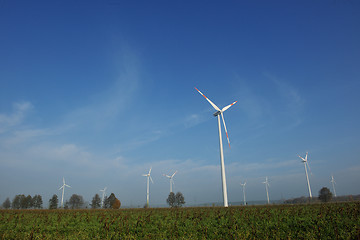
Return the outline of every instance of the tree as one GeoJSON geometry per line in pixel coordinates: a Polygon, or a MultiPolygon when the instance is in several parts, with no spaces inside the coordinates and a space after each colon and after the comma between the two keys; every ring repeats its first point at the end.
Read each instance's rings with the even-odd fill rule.
{"type": "Polygon", "coordinates": [[[96,193],[92,200],[91,207],[91,208],[95,209],[100,207],[101,203],[101,200],[99,195],[97,194],[96,193]]]}
{"type": "Polygon", "coordinates": [[[49,201],[49,209],[57,209],[58,203],[58,198],[56,194],[55,193],[49,201]]]}
{"type": "Polygon", "coordinates": [[[74,194],[70,197],[69,202],[69,207],[73,209],[77,209],[82,207],[84,203],[83,197],[79,195],[75,194],[74,194]]]}
{"type": "Polygon", "coordinates": [[[41,209],[42,207],[43,202],[42,199],[41,195],[35,195],[32,199],[32,203],[34,208],[36,208],[41,209]]]}
{"type": "Polygon", "coordinates": [[[110,203],[107,196],[104,197],[103,208],[106,209],[110,208],[110,203]]]}
{"type": "Polygon", "coordinates": [[[115,201],[116,197],[114,193],[111,193],[107,200],[109,201],[109,206],[112,207],[115,201]]]}
{"type": "Polygon", "coordinates": [[[9,209],[11,206],[11,202],[9,198],[8,198],[3,202],[2,207],[5,209],[9,209]]]}
{"type": "Polygon", "coordinates": [[[121,204],[120,200],[116,198],[116,197],[114,193],[111,193],[109,197],[105,197],[104,200],[104,206],[102,207],[107,208],[111,208],[116,209],[120,208],[121,204]]]}
{"type": "Polygon", "coordinates": [[[318,198],[323,202],[329,202],[332,198],[332,194],[330,190],[326,187],[323,187],[319,192],[319,196],[318,198]]]}
{"type": "Polygon", "coordinates": [[[177,207],[181,207],[184,203],[185,205],[184,197],[182,193],[180,192],[178,192],[175,197],[175,203],[177,207]]]}
{"type": "Polygon", "coordinates": [[[15,209],[25,209],[32,208],[33,206],[33,200],[31,196],[30,195],[26,196],[24,194],[19,195],[21,194],[15,196],[12,202],[12,208],[15,209]]]}
{"type": "Polygon", "coordinates": [[[12,203],[12,208],[15,209],[20,209],[21,207],[21,200],[22,196],[20,195],[16,195],[13,200],[12,203]]]}
{"type": "Polygon", "coordinates": [[[121,205],[121,204],[120,200],[116,198],[113,204],[112,203],[112,208],[115,209],[119,209],[121,205]]]}
{"type": "Polygon", "coordinates": [[[174,207],[175,205],[175,194],[172,192],[171,191],[166,201],[169,205],[170,207],[174,207]]]}
{"type": "Polygon", "coordinates": [[[180,192],[176,193],[176,195],[172,192],[171,191],[167,199],[168,200],[166,200],[170,207],[181,207],[184,203],[185,205],[184,197],[182,193],[180,192]]]}
{"type": "Polygon", "coordinates": [[[110,196],[105,198],[104,201],[104,208],[111,208],[113,203],[114,203],[115,199],[116,198],[114,193],[111,193],[110,196]]]}
{"type": "Polygon", "coordinates": [[[21,199],[21,208],[24,209],[32,208],[33,206],[33,201],[31,196],[29,195],[25,197],[26,196],[22,195],[23,197],[21,199]]]}

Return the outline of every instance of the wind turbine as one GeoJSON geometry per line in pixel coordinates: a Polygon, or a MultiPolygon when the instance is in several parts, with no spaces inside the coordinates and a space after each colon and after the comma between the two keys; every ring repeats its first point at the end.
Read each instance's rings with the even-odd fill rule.
{"type": "Polygon", "coordinates": [[[176,173],[177,173],[177,169],[171,176],[164,174],[162,175],[165,176],[170,179],[170,193],[173,192],[172,189],[172,185],[174,185],[174,181],[173,178],[176,173]]]}
{"type": "Polygon", "coordinates": [[[107,188],[106,186],[103,190],[99,190],[102,192],[103,192],[102,197],[102,201],[101,208],[103,208],[104,202],[105,193],[107,188]]]}
{"type": "Polygon", "coordinates": [[[225,171],[223,148],[221,130],[220,115],[221,115],[228,142],[230,149],[230,143],[228,135],[224,118],[223,113],[224,112],[237,102],[238,101],[236,101],[229,105],[221,109],[219,108],[209,99],[201,92],[196,88],[195,88],[212,106],[216,111],[213,115],[218,118],[218,124],[220,152],[221,170],[222,183],[223,199],[224,207],[228,207],[227,189],[225,171]]]}
{"type": "Polygon", "coordinates": [[[299,155],[298,155],[302,160],[302,161],[304,164],[306,176],[308,188],[309,193],[309,197],[312,198],[312,196],[310,184],[307,170],[308,167],[310,172],[310,168],[308,164],[308,158],[307,160],[308,154],[308,152],[306,152],[305,158],[304,158],[299,155]]]}
{"type": "Polygon", "coordinates": [[[148,177],[147,178],[147,204],[146,202],[147,206],[148,208],[149,206],[149,181],[150,179],[153,184],[153,181],[150,174],[151,174],[152,167],[151,167],[148,173],[149,174],[143,174],[142,176],[148,177]]]}
{"type": "Polygon", "coordinates": [[[335,181],[333,175],[331,175],[331,181],[330,181],[332,184],[335,198],[337,195],[336,196],[335,186],[336,182],[335,181]]]}
{"type": "Polygon", "coordinates": [[[65,181],[63,177],[63,185],[58,189],[61,190],[62,188],[62,195],[61,204],[61,208],[63,208],[63,204],[64,192],[65,187],[67,187],[71,188],[72,187],[66,184],[65,185],[65,181]]]}
{"type": "Polygon", "coordinates": [[[246,200],[245,191],[246,181],[243,183],[240,182],[240,185],[242,185],[243,189],[244,205],[245,207],[246,205],[246,200]]]}
{"type": "Polygon", "coordinates": [[[262,183],[264,183],[266,187],[267,199],[268,204],[270,204],[269,197],[268,188],[269,186],[268,177],[266,177],[266,181],[264,182],[262,183]]]}

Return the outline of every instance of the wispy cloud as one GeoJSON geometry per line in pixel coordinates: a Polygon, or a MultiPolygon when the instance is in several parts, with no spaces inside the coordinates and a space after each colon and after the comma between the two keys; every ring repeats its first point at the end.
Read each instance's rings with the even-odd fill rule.
{"type": "MultiPolygon", "coordinates": [[[[278,125],[279,130],[288,130],[298,126],[302,123],[303,119],[301,114],[303,113],[305,102],[296,87],[291,85],[288,81],[282,80],[272,74],[264,73],[263,76],[269,81],[263,81],[262,84],[267,84],[268,91],[266,92],[257,91],[258,86],[247,80],[245,80],[238,76],[235,77],[238,79],[238,94],[240,96],[239,103],[239,107],[250,121],[251,126],[249,126],[252,130],[261,129],[274,125],[278,125]]],[[[264,85],[260,88],[263,89],[264,85]]]]}
{"type": "Polygon", "coordinates": [[[293,109],[297,110],[303,106],[305,102],[303,98],[302,98],[297,90],[287,82],[279,79],[279,78],[268,73],[265,73],[264,76],[271,80],[276,86],[278,91],[281,95],[282,97],[286,99],[287,106],[291,109],[293,109]]]}
{"type": "Polygon", "coordinates": [[[186,128],[189,128],[194,126],[202,122],[203,121],[204,121],[201,117],[201,115],[197,114],[190,114],[192,115],[187,116],[184,121],[184,124],[186,128]]]}
{"type": "Polygon", "coordinates": [[[229,173],[229,174],[234,175],[241,173],[242,174],[257,174],[260,172],[276,172],[281,170],[282,169],[295,169],[298,165],[298,161],[294,159],[295,160],[286,160],[280,161],[270,160],[261,162],[251,163],[239,164],[241,163],[233,163],[229,164],[227,168],[229,173]]]}
{"type": "MultiPolygon", "coordinates": [[[[58,166],[58,163],[65,162],[72,165],[77,168],[81,167],[94,170],[103,169],[106,164],[100,162],[104,160],[103,156],[96,156],[95,151],[88,146],[88,142],[81,139],[74,140],[74,136],[78,136],[77,131],[82,132],[90,132],[91,136],[98,137],[98,133],[105,128],[112,128],[118,119],[122,120],[121,112],[132,107],[131,103],[136,95],[139,87],[139,65],[137,57],[129,49],[125,49],[121,57],[118,75],[109,88],[89,97],[87,103],[80,107],[71,110],[63,116],[57,116],[58,121],[54,124],[48,125],[44,128],[31,124],[26,121],[27,114],[35,107],[29,102],[22,102],[14,103],[12,112],[8,113],[0,113],[0,147],[4,162],[3,163],[18,167],[37,166],[42,169],[51,169],[51,165],[58,166]]],[[[141,140],[133,140],[139,145],[150,140],[143,139],[141,140]]],[[[111,165],[112,159],[107,158],[105,161],[111,165]]],[[[113,164],[118,165],[120,161],[116,160],[113,164]]]]}
{"type": "Polygon", "coordinates": [[[34,143],[38,140],[43,137],[47,137],[56,135],[61,133],[64,130],[58,129],[47,128],[45,129],[14,129],[13,131],[9,131],[9,133],[6,137],[0,138],[0,146],[3,146],[9,148],[9,147],[13,147],[20,144],[25,143],[25,144],[30,142],[34,143]]]}
{"type": "Polygon", "coordinates": [[[33,105],[29,102],[18,102],[13,104],[13,109],[12,113],[8,114],[0,114],[0,134],[5,132],[11,129],[11,127],[16,126],[22,123],[28,112],[33,109],[33,105]]]}
{"type": "Polygon", "coordinates": [[[269,114],[269,109],[270,109],[268,101],[262,96],[256,93],[252,87],[247,84],[247,81],[243,79],[239,76],[237,74],[236,78],[238,79],[238,91],[236,95],[239,96],[238,104],[237,108],[238,106],[246,115],[251,121],[258,120],[269,114]]]}
{"type": "Polygon", "coordinates": [[[153,130],[151,129],[147,131],[140,134],[136,136],[132,136],[132,138],[127,140],[127,141],[116,144],[115,149],[115,153],[119,153],[125,151],[132,151],[138,149],[143,146],[149,144],[158,140],[163,136],[167,134],[166,129],[160,130],[153,130]]]}
{"type": "Polygon", "coordinates": [[[301,124],[303,120],[301,114],[303,110],[305,102],[304,98],[302,98],[297,89],[293,86],[287,81],[282,80],[275,76],[265,72],[264,76],[272,81],[276,87],[278,93],[280,98],[284,103],[284,107],[282,110],[282,116],[292,120],[286,126],[287,130],[297,126],[301,124]]]}
{"type": "Polygon", "coordinates": [[[85,127],[93,130],[106,128],[111,123],[119,119],[120,116],[124,115],[125,111],[131,111],[133,104],[136,100],[140,86],[140,62],[136,54],[130,49],[130,48],[126,48],[116,57],[114,65],[117,65],[118,76],[112,82],[107,89],[98,92],[92,96],[88,96],[89,100],[83,106],[70,110],[63,118],[63,125],[71,126],[74,128],[81,128],[85,127]]]}

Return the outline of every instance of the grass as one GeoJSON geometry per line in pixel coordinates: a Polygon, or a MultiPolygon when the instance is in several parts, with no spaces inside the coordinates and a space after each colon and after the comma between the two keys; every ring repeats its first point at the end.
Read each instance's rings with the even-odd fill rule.
{"type": "Polygon", "coordinates": [[[281,205],[234,207],[225,208],[221,207],[184,208],[174,209],[163,208],[149,209],[94,210],[0,210],[0,238],[5,239],[360,239],[360,202],[346,203],[313,204],[307,205],[281,205]]]}

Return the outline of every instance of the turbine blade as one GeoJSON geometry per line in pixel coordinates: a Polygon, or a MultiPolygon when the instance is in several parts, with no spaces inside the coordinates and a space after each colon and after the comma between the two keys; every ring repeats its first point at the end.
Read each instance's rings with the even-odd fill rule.
{"type": "Polygon", "coordinates": [[[147,177],[149,175],[147,174],[143,174],[141,175],[147,177]]]}
{"type": "Polygon", "coordinates": [[[64,187],[63,186],[58,189],[60,190],[64,187]]]}
{"type": "Polygon", "coordinates": [[[65,184],[65,181],[63,176],[63,184],[65,184]]]}
{"type": "Polygon", "coordinates": [[[154,183],[150,175],[149,176],[149,177],[152,183],[154,183]]]}
{"type": "Polygon", "coordinates": [[[306,164],[309,170],[311,175],[313,175],[309,166],[308,161],[306,161],[306,164]]]}
{"type": "Polygon", "coordinates": [[[200,91],[195,87],[195,88],[208,102],[212,105],[215,110],[220,111],[222,111],[209,99],[200,91]]]}
{"type": "Polygon", "coordinates": [[[177,172],[177,170],[176,170],[171,177],[175,177],[174,176],[177,172]]]}
{"type": "Polygon", "coordinates": [[[151,167],[148,174],[150,175],[152,168],[153,167],[151,167]]]}
{"type": "Polygon", "coordinates": [[[71,186],[65,184],[65,186],[71,188],[71,186]]]}
{"type": "Polygon", "coordinates": [[[227,110],[228,109],[238,101],[236,101],[232,103],[225,107],[221,110],[223,112],[227,110]]]}
{"type": "Polygon", "coordinates": [[[307,161],[302,157],[299,155],[298,154],[299,158],[300,158],[305,162],[307,161]]]}
{"type": "Polygon", "coordinates": [[[229,145],[229,149],[230,147],[231,149],[230,144],[229,138],[228,134],[225,122],[224,118],[223,114],[224,115],[223,113],[221,114],[224,127],[226,133],[227,139],[229,145]]]}
{"type": "Polygon", "coordinates": [[[332,174],[332,178],[331,182],[335,184],[336,184],[336,182],[332,174]]]}

